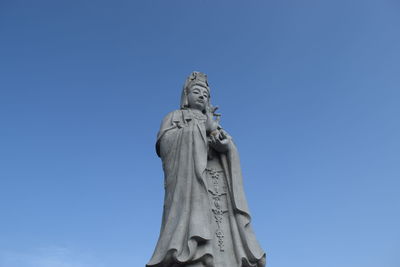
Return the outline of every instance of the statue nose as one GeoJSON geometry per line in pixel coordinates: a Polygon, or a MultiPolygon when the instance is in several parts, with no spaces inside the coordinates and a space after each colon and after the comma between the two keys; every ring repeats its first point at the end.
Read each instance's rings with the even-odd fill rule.
{"type": "Polygon", "coordinates": [[[204,96],[200,95],[199,97],[200,99],[204,99],[204,96]]]}

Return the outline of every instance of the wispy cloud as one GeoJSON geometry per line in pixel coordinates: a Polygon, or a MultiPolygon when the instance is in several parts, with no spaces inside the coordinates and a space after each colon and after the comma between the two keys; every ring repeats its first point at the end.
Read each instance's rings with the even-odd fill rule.
{"type": "Polygon", "coordinates": [[[99,267],[104,266],[96,261],[85,253],[74,251],[68,248],[60,247],[47,247],[45,248],[40,248],[29,251],[0,251],[0,267],[99,267]]]}

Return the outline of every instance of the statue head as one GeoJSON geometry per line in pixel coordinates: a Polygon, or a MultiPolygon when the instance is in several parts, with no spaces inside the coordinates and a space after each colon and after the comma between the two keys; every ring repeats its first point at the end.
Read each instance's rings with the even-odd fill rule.
{"type": "Polygon", "coordinates": [[[181,100],[181,109],[191,108],[200,110],[201,111],[205,111],[210,104],[210,89],[208,85],[207,76],[206,74],[200,72],[194,71],[189,76],[186,80],[183,88],[181,100]]]}

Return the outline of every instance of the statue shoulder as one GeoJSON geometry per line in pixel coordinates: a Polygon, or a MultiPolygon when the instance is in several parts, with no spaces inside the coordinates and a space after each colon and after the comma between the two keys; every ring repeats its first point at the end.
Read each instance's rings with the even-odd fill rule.
{"type": "Polygon", "coordinates": [[[165,115],[163,120],[168,120],[178,116],[180,116],[180,115],[182,112],[182,110],[175,110],[173,111],[172,111],[168,113],[166,114],[168,115],[165,115]]]}
{"type": "Polygon", "coordinates": [[[185,109],[180,109],[182,110],[175,110],[167,114],[164,118],[162,122],[163,127],[167,126],[181,124],[183,123],[184,124],[188,121],[192,119],[192,115],[190,111],[185,109]]]}
{"type": "Polygon", "coordinates": [[[174,122],[178,122],[182,121],[182,110],[175,110],[170,112],[165,116],[164,117],[162,121],[162,126],[169,126],[174,124],[174,122]]]}

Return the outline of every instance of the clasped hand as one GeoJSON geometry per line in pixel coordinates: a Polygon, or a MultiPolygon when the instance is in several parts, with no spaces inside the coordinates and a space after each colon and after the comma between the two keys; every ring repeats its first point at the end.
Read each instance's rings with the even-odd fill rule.
{"type": "Polygon", "coordinates": [[[214,149],[218,152],[223,153],[227,152],[229,149],[230,141],[230,137],[226,135],[226,133],[222,130],[214,130],[210,135],[210,141],[209,143],[213,149],[214,149]]]}

